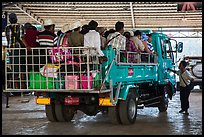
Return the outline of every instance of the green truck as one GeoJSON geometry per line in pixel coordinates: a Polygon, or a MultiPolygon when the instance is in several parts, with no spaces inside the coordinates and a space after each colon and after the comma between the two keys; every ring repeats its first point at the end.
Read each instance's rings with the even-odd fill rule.
{"type": "MultiPolygon", "coordinates": [[[[78,62],[59,62],[54,65],[62,67],[57,71],[55,72],[57,77],[52,78],[44,77],[43,79],[38,77],[43,77],[41,72],[26,72],[27,84],[28,85],[27,89],[13,89],[8,86],[13,81],[6,78],[6,87],[4,92],[30,91],[35,93],[36,99],[36,103],[40,105],[45,105],[45,109],[46,115],[49,121],[70,122],[78,110],[79,110],[90,116],[93,116],[100,112],[107,113],[112,123],[125,124],[134,124],[137,116],[137,109],[140,109],[144,107],[158,107],[159,112],[164,112],[167,110],[169,99],[171,100],[173,95],[176,93],[176,75],[167,70],[168,68],[175,69],[175,65],[177,53],[182,52],[183,44],[182,42],[176,43],[175,47],[172,47],[171,40],[167,35],[160,33],[152,33],[152,43],[155,51],[154,55],[146,54],[147,60],[145,63],[141,59],[142,52],[134,53],[126,52],[115,49],[110,45],[102,51],[109,60],[100,64],[100,58],[92,55],[88,53],[84,54],[84,50],[94,50],[92,49],[87,49],[83,47],[65,47],[71,51],[70,56],[80,58],[78,62]],[[137,61],[133,63],[124,58],[128,56],[128,54],[133,54],[137,60],[137,61]],[[41,88],[38,84],[38,87],[33,86],[34,83],[39,84],[44,82],[45,87],[41,88]],[[69,85],[77,85],[76,87],[72,87],[69,85]],[[71,80],[66,77],[71,76],[71,80]]],[[[6,67],[13,64],[6,63],[6,67]]],[[[11,58],[14,56],[7,56],[7,58],[11,58]]],[[[5,72],[11,74],[15,72],[5,72]]],[[[45,50],[52,50],[48,48],[45,50]]]]}

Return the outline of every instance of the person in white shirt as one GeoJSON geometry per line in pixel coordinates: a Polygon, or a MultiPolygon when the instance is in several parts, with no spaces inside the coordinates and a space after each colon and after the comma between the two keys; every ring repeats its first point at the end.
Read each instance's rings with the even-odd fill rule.
{"type": "MultiPolygon", "coordinates": [[[[96,21],[92,20],[91,20],[88,25],[89,27],[89,32],[84,35],[84,47],[92,47],[96,49],[97,50],[90,50],[90,55],[96,56],[95,55],[99,56],[99,63],[102,63],[107,61],[108,60],[106,56],[104,56],[104,54],[101,49],[101,40],[99,32],[96,31],[96,29],[98,25],[98,23],[96,21]]],[[[87,51],[87,50],[82,53],[87,54],[88,54],[87,51]]]]}
{"type": "Polygon", "coordinates": [[[177,74],[178,76],[179,74],[180,88],[180,93],[181,107],[181,111],[180,109],[179,113],[183,113],[188,115],[189,101],[190,90],[189,87],[190,82],[193,82],[194,80],[194,78],[188,70],[186,69],[187,63],[186,61],[182,60],[179,65],[179,70],[177,71],[171,69],[167,69],[177,74]]]}
{"type": "Polygon", "coordinates": [[[104,56],[103,52],[101,50],[101,41],[99,32],[96,31],[96,29],[98,25],[99,24],[95,21],[94,20],[90,21],[88,25],[89,25],[89,32],[84,35],[84,47],[92,47],[96,48],[97,53],[96,51],[95,53],[95,50],[91,50],[90,52],[92,52],[89,54],[93,55],[104,56]]]}

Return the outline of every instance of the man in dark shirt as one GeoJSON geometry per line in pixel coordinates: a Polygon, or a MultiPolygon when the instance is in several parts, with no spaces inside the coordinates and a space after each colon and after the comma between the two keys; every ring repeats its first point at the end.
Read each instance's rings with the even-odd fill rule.
{"type": "Polygon", "coordinates": [[[18,89],[19,89],[21,84],[21,88],[26,88],[25,81],[25,74],[26,68],[24,64],[25,64],[25,49],[19,49],[25,47],[21,39],[24,34],[24,31],[23,26],[18,23],[17,22],[17,17],[15,13],[11,13],[9,16],[9,20],[10,24],[5,28],[5,33],[7,40],[8,45],[7,47],[11,49],[9,53],[9,60],[11,64],[11,69],[14,74],[14,78],[10,78],[16,81],[14,82],[16,83],[11,83],[11,87],[18,89]],[[20,53],[20,57],[19,55],[20,53]],[[20,78],[19,76],[20,74],[20,78]]]}

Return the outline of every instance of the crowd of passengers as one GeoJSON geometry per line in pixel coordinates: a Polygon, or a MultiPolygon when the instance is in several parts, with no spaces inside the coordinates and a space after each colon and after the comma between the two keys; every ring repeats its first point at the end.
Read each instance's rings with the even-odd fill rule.
{"type": "MultiPolygon", "coordinates": [[[[112,47],[125,53],[130,52],[138,52],[145,53],[154,54],[154,50],[151,41],[151,34],[142,33],[138,30],[134,31],[124,31],[124,23],[120,21],[116,22],[115,29],[106,30],[104,27],[98,27],[99,24],[94,20],[92,20],[87,24],[83,24],[78,20],[71,24],[64,24],[60,31],[55,34],[55,25],[51,19],[45,20],[43,24],[44,30],[42,31],[38,31],[37,28],[30,23],[25,23],[24,25],[17,23],[17,17],[15,13],[11,13],[9,16],[9,20],[10,24],[6,27],[5,32],[6,37],[8,42],[8,48],[27,48],[27,53],[28,57],[27,60],[27,64],[32,64],[32,58],[28,55],[37,54],[35,50],[31,50],[31,48],[53,47],[59,46],[70,47],[93,47],[97,50],[90,51],[92,55],[98,55],[102,61],[107,61],[107,57],[105,57],[102,51],[104,49],[109,45],[112,45],[112,47]]],[[[26,60],[22,57],[13,59],[12,64],[25,64],[26,60]]],[[[12,69],[16,72],[25,72],[26,68],[25,66],[16,66],[14,65],[12,69]]],[[[137,62],[137,57],[133,54],[128,54],[128,58],[126,55],[128,62],[137,62]]],[[[25,54],[24,51],[16,50],[11,54],[17,55],[21,52],[20,54],[25,54]]],[[[40,64],[47,64],[45,57],[41,57],[40,64]]],[[[46,50],[42,49],[40,52],[41,55],[45,55],[46,50]]],[[[145,55],[141,55],[141,60],[145,60],[147,59],[145,55]]],[[[33,68],[28,67],[28,72],[33,68]]],[[[18,76],[18,73],[16,73],[15,80],[18,76]]],[[[40,62],[34,62],[34,64],[38,64],[40,62]]]]}

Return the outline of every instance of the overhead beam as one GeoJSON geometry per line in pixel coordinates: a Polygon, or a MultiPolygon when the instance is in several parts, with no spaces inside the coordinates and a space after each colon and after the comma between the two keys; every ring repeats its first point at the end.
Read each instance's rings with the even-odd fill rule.
{"type": "Polygon", "coordinates": [[[31,12],[28,10],[27,10],[24,8],[23,7],[21,4],[14,4],[15,8],[16,7],[27,15],[38,23],[42,25],[43,21],[43,20],[36,16],[32,16],[31,12]]]}

